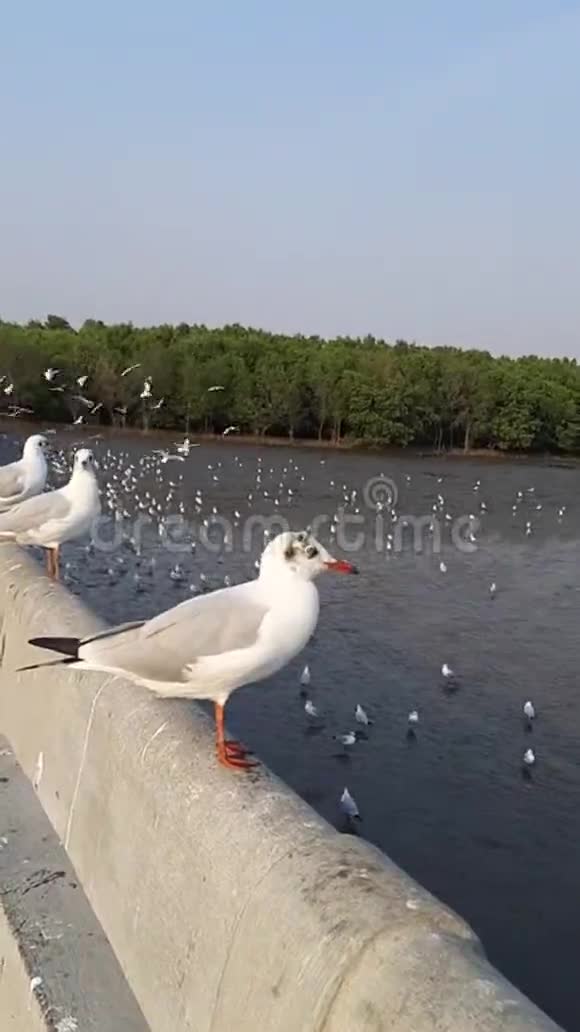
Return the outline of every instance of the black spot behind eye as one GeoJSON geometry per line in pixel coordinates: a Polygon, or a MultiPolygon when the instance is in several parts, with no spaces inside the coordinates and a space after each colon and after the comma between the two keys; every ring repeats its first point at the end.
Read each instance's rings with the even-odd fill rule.
{"type": "Polygon", "coordinates": [[[317,556],[318,554],[318,549],[314,546],[310,545],[312,546],[307,547],[305,551],[308,558],[311,559],[317,556]]]}

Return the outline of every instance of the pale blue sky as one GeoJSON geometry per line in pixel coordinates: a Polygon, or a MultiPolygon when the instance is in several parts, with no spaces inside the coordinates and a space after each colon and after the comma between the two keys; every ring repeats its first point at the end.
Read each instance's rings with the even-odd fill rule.
{"type": "Polygon", "coordinates": [[[18,0],[0,13],[0,316],[22,320],[56,311],[77,323],[88,317],[144,323],[182,320],[213,325],[236,321],[291,332],[374,335],[519,353],[580,354],[580,0],[287,0],[164,0],[103,0],[91,5],[74,0],[18,0]]]}

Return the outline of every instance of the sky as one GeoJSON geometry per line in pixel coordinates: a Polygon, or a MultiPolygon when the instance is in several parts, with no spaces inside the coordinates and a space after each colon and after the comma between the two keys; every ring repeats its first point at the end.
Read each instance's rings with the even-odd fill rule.
{"type": "Polygon", "coordinates": [[[274,330],[328,336],[352,334],[488,349],[494,353],[580,356],[580,0],[277,0],[157,0],[104,0],[90,5],[71,0],[21,0],[3,5],[0,26],[0,318],[24,321],[57,312],[79,325],[86,317],[143,324],[184,321],[219,325],[233,321],[274,330]]]}

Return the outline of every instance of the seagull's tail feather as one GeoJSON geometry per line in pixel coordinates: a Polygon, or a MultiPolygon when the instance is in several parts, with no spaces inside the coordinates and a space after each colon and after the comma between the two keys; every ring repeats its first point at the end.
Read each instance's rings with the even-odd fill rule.
{"type": "Polygon", "coordinates": [[[78,659],[78,653],[81,642],[79,638],[65,637],[41,637],[28,640],[30,644],[42,648],[60,653],[63,658],[30,665],[19,668],[19,671],[26,671],[54,665],[75,663],[78,659]]]}

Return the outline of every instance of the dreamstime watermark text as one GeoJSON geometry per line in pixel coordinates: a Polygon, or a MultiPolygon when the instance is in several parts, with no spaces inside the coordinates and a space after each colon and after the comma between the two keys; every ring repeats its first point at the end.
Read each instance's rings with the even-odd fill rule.
{"type": "Polygon", "coordinates": [[[252,512],[245,516],[214,513],[204,517],[170,514],[156,518],[143,513],[131,518],[102,514],[94,523],[92,533],[93,547],[100,552],[112,553],[128,545],[139,554],[152,535],[157,535],[163,549],[171,554],[183,555],[198,547],[212,555],[237,552],[252,554],[262,549],[266,541],[285,531],[307,529],[316,538],[341,551],[352,554],[370,550],[378,554],[399,554],[409,549],[416,554],[427,552],[440,555],[446,541],[459,552],[470,554],[477,550],[477,536],[481,521],[471,513],[452,516],[437,504],[430,513],[417,514],[399,513],[397,507],[399,494],[396,482],[384,475],[367,480],[361,493],[362,505],[358,506],[358,495],[354,491],[350,501],[340,506],[332,513],[319,513],[309,520],[308,527],[301,526],[299,514],[265,513],[252,512]]]}

